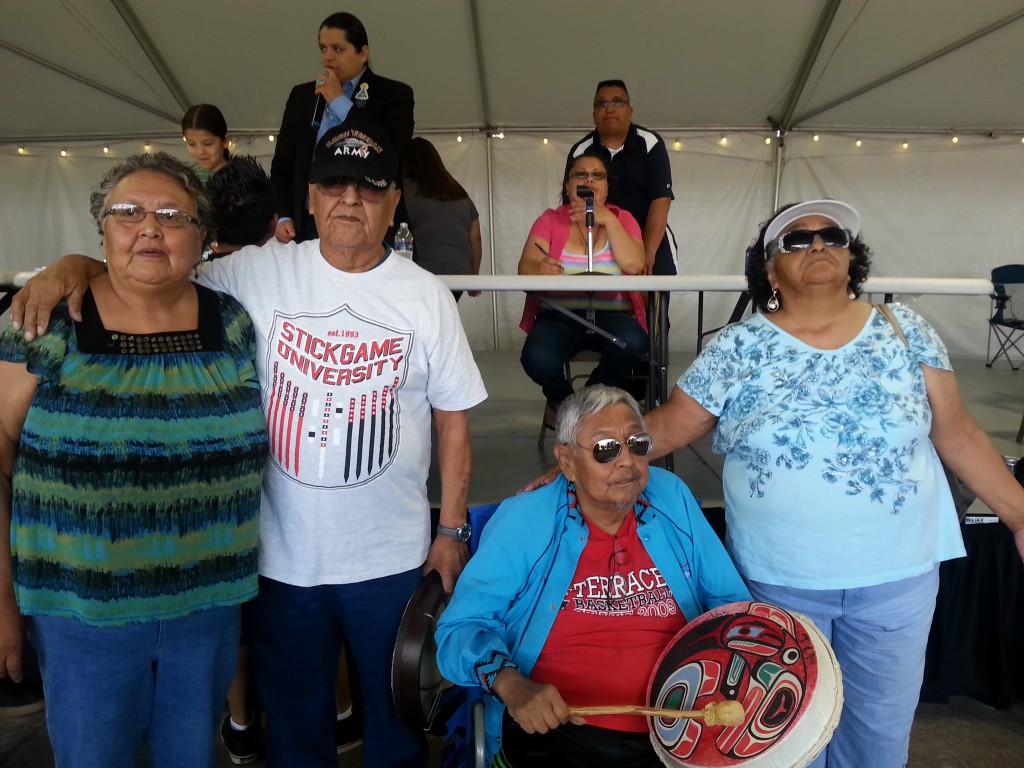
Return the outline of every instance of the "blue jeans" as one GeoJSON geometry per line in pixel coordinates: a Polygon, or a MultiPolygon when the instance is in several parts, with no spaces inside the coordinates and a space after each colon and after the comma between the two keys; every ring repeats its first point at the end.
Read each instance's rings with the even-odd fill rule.
{"type": "Polygon", "coordinates": [[[754,599],[780,606],[810,618],[830,642],[841,668],[844,698],[841,719],[830,743],[809,768],[902,768],[907,762],[910,734],[923,677],[925,654],[939,582],[938,567],[920,576],[864,588],[841,590],[810,590],[790,588],[751,581],[747,584],[754,599]]]}
{"type": "Polygon", "coordinates": [[[359,681],[363,720],[363,765],[423,768],[427,761],[425,736],[406,727],[397,716],[391,694],[391,665],[399,626],[406,603],[421,580],[420,568],[388,577],[350,584],[297,587],[260,576],[259,595],[254,604],[252,634],[249,639],[257,690],[267,718],[267,768],[337,768],[335,737],[336,714],[334,686],[341,643],[347,644],[359,681]]]}
{"type": "Polygon", "coordinates": [[[214,768],[214,737],[237,660],[240,625],[240,606],[204,610],[179,619],[105,627],[89,626],[76,619],[39,616],[29,617],[30,636],[39,656],[46,700],[46,720],[58,767],[65,768],[135,768],[139,745],[147,741],[152,768],[214,768]]]}
{"type": "Polygon", "coordinates": [[[602,358],[587,380],[587,385],[598,384],[620,387],[632,372],[635,365],[649,349],[648,335],[631,313],[612,311],[598,311],[595,315],[595,325],[619,338],[627,347],[621,348],[595,333],[588,333],[585,326],[553,310],[547,310],[538,314],[525,342],[521,355],[521,363],[528,376],[539,385],[548,401],[557,404],[573,393],[572,384],[566,379],[564,365],[576,354],[585,349],[600,352],[602,358]]]}

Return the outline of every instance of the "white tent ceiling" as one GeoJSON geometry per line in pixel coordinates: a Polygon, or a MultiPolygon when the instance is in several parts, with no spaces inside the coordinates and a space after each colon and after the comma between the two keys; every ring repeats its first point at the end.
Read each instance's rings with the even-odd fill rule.
{"type": "Polygon", "coordinates": [[[48,137],[141,137],[174,134],[180,116],[192,103],[209,102],[220,105],[235,132],[276,130],[290,85],[313,77],[319,68],[315,44],[318,22],[341,6],[359,15],[369,31],[373,64],[380,73],[408,82],[415,89],[417,130],[586,126],[595,81],[619,76],[629,84],[639,121],[653,128],[765,128],[770,117],[788,127],[1012,132],[1024,129],[1024,104],[1020,79],[1024,64],[1024,5],[1018,0],[564,0],[353,0],[342,4],[317,0],[4,0],[0,46],[3,93],[0,142],[23,142],[48,137]],[[888,77],[921,62],[926,62],[889,82],[888,77]]]}
{"type": "MultiPolygon", "coordinates": [[[[90,0],[0,0],[0,269],[30,269],[70,250],[97,254],[95,229],[87,215],[88,191],[115,159],[141,150],[143,141],[186,158],[177,125],[191,103],[212,102],[224,111],[239,151],[268,162],[289,88],[317,74],[316,28],[334,10],[352,10],[369,31],[373,67],[381,74],[407,82],[416,91],[416,132],[429,133],[453,173],[464,183],[480,210],[485,242],[484,273],[512,274],[531,223],[555,198],[568,145],[591,127],[591,100],[597,80],[619,77],[628,83],[637,122],[661,131],[669,144],[676,194],[669,220],[680,244],[681,274],[741,272],[743,249],[774,203],[825,196],[847,199],[861,210],[877,276],[985,277],[998,264],[1024,261],[1024,87],[1024,0],[438,0],[90,0]],[[783,126],[787,138],[781,164],[772,126],[783,126]],[[488,139],[493,130],[504,130],[504,141],[488,139]]],[[[954,354],[984,354],[988,299],[904,296],[936,326],[954,354]]],[[[461,301],[460,311],[475,348],[519,346],[520,294],[461,301]]],[[[693,350],[696,299],[682,294],[672,301],[673,347],[693,350]]],[[[707,298],[710,323],[724,321],[736,298],[724,294],[707,298]]]]}

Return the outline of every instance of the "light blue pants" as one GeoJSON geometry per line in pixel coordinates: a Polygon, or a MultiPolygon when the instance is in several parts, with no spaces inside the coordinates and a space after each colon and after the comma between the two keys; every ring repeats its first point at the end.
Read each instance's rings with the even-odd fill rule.
{"type": "Polygon", "coordinates": [[[925,655],[939,581],[938,567],[921,576],[863,588],[840,590],[812,590],[784,587],[751,581],[747,584],[755,600],[774,604],[810,618],[830,642],[839,663],[843,682],[844,702],[841,719],[831,741],[809,768],[903,768],[907,763],[910,733],[923,679],[925,655]]]}
{"type": "Polygon", "coordinates": [[[152,768],[201,768],[214,766],[214,735],[237,662],[240,626],[240,606],[206,610],[178,619],[97,628],[70,618],[30,617],[30,635],[39,655],[45,693],[47,724],[58,767],[64,768],[135,768],[138,749],[146,741],[152,768]]]}

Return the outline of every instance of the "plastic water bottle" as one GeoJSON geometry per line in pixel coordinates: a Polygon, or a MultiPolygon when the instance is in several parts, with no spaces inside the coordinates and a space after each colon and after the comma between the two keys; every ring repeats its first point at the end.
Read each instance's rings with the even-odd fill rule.
{"type": "Polygon", "coordinates": [[[395,235],[394,244],[394,249],[397,254],[406,258],[412,259],[413,255],[413,247],[414,239],[407,222],[401,222],[395,235]]]}

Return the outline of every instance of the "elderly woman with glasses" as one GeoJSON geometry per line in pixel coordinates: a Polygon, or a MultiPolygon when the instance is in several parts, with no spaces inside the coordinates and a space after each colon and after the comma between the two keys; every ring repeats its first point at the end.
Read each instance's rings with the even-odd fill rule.
{"type": "Polygon", "coordinates": [[[746,270],[751,297],[761,312],[722,331],[680,379],[668,402],[647,416],[657,455],[668,453],[714,430],[714,449],[726,456],[723,476],[729,549],[754,598],[808,616],[831,642],[842,671],[845,700],[839,727],[814,766],[894,768],[905,765],[937,590],[939,562],[965,555],[958,520],[939,456],[1014,530],[1018,549],[1024,554],[1024,491],[963,405],[944,345],[924,318],[901,305],[872,305],[857,299],[869,268],[869,250],[860,236],[860,215],[848,204],[834,200],[813,200],[780,209],[762,228],[747,253],[746,270]]]}
{"type": "Polygon", "coordinates": [[[689,490],[675,475],[648,465],[652,442],[635,399],[622,390],[596,384],[569,397],[557,415],[555,455],[562,473],[547,487],[505,500],[485,529],[481,546],[464,571],[437,628],[438,663],[446,679],[465,686],[482,686],[488,693],[486,719],[488,756],[498,753],[494,765],[662,766],[648,737],[646,718],[633,715],[570,717],[569,705],[644,704],[649,677],[666,645],[687,622],[712,607],[749,598],[749,594],[689,490]]]}
{"type": "Polygon", "coordinates": [[[22,622],[40,656],[50,737],[59,766],[117,768],[134,766],[140,743],[147,741],[152,766],[214,766],[214,730],[236,665],[241,604],[256,595],[258,515],[267,438],[254,365],[255,339],[250,318],[236,300],[189,282],[206,238],[210,209],[198,177],[179,161],[163,153],[132,156],[111,170],[93,194],[90,206],[102,237],[107,270],[89,280],[80,317],[72,318],[63,303],[53,314],[50,333],[30,343],[11,329],[0,336],[0,677],[19,677],[22,622]]]}
{"type": "MultiPolygon", "coordinates": [[[[543,293],[546,300],[560,309],[542,305],[535,297],[527,298],[520,327],[528,334],[520,358],[526,374],[541,387],[549,407],[545,417],[552,428],[558,405],[574,391],[565,374],[565,364],[584,348],[601,353],[601,359],[586,384],[622,385],[649,347],[643,302],[639,293],[612,290],[586,293],[568,291],[543,293]]],[[[587,150],[567,166],[561,192],[562,206],[544,211],[531,228],[517,269],[520,275],[567,275],[591,272],[607,275],[640,275],[645,259],[641,229],[630,213],[606,202],[608,195],[608,166],[597,150],[587,150]]]]}

